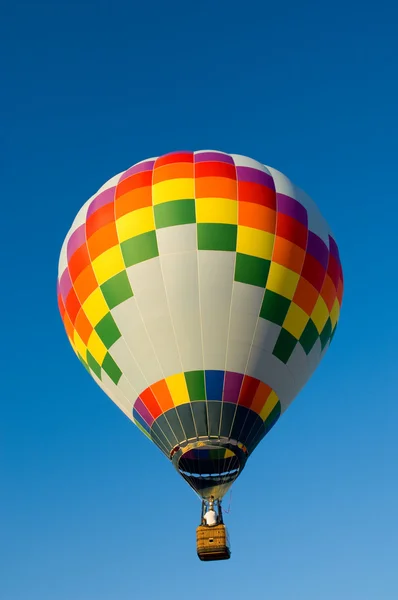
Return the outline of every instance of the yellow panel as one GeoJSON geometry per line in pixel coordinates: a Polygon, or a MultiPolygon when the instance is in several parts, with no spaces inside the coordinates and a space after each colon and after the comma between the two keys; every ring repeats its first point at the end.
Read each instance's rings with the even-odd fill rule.
{"type": "Polygon", "coordinates": [[[186,403],[190,402],[190,398],[189,396],[185,378],[183,372],[166,378],[166,382],[168,387],[175,406],[186,403]]]}
{"type": "Polygon", "coordinates": [[[299,339],[305,328],[308,322],[309,318],[307,314],[299,306],[292,302],[290,306],[284,322],[283,327],[297,339],[299,339]]]}
{"type": "Polygon", "coordinates": [[[86,346],[78,334],[75,329],[74,336],[74,343],[77,351],[80,355],[86,362],[87,359],[87,348],[86,346]]]}
{"type": "Polygon", "coordinates": [[[300,275],[281,265],[275,262],[271,264],[266,287],[268,289],[285,297],[285,298],[292,299],[296,290],[300,275]]]}
{"type": "Polygon", "coordinates": [[[330,314],[330,318],[332,323],[332,327],[333,329],[338,320],[340,311],[340,306],[338,301],[336,297],[330,314]]]}
{"type": "Polygon", "coordinates": [[[106,354],[107,354],[107,350],[105,346],[99,337],[95,330],[93,330],[88,341],[87,348],[90,353],[99,364],[102,365],[104,359],[106,354]]]}
{"type": "Polygon", "coordinates": [[[273,391],[272,390],[270,394],[268,397],[260,414],[260,417],[265,421],[268,417],[277,404],[279,399],[278,398],[277,394],[273,391]]]}
{"type": "Polygon", "coordinates": [[[196,219],[198,223],[214,223],[237,224],[238,210],[238,201],[221,198],[201,198],[196,200],[196,219]]]}
{"type": "Polygon", "coordinates": [[[311,315],[311,319],[312,319],[317,329],[319,334],[321,333],[326,322],[329,316],[329,312],[327,306],[321,296],[319,296],[311,315]]]}
{"type": "Polygon", "coordinates": [[[100,286],[102,284],[112,277],[125,269],[123,258],[121,251],[120,246],[114,246],[99,256],[91,263],[98,282],[100,286]]]}
{"type": "Polygon", "coordinates": [[[243,226],[238,226],[237,248],[237,252],[250,255],[269,260],[271,260],[274,242],[274,234],[243,226]]]}
{"type": "Polygon", "coordinates": [[[101,290],[100,288],[97,288],[87,299],[84,303],[82,309],[83,307],[84,312],[92,326],[95,327],[104,316],[109,312],[109,308],[107,305],[101,290]]]}
{"type": "Polygon", "coordinates": [[[153,206],[135,210],[119,218],[116,222],[119,243],[141,234],[151,231],[155,229],[153,206]]]}
{"type": "Polygon", "coordinates": [[[195,186],[193,178],[182,178],[176,179],[168,180],[154,184],[152,188],[152,193],[153,205],[155,205],[170,201],[182,199],[195,199],[195,186]]]}

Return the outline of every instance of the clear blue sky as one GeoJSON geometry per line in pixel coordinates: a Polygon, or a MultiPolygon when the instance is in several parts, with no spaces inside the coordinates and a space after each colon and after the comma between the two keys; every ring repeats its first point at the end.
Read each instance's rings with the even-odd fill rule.
{"type": "Polygon", "coordinates": [[[396,31],[398,9],[392,0],[319,2],[314,0],[169,2],[86,1],[14,2],[2,4],[0,31],[1,64],[2,294],[2,372],[0,436],[0,597],[4,600],[123,600],[219,597],[283,600],[397,600],[398,596],[397,545],[398,374],[396,353],[397,231],[398,37],[396,31]],[[199,515],[199,501],[163,457],[93,383],[69,347],[57,309],[55,290],[58,256],[62,241],[77,210],[107,179],[141,159],[174,150],[205,148],[249,155],[284,172],[316,200],[338,239],[345,275],[345,296],[339,329],[325,359],[307,387],[260,446],[234,488],[228,523],[232,540],[232,561],[202,565],[195,556],[195,530],[199,515]]]}

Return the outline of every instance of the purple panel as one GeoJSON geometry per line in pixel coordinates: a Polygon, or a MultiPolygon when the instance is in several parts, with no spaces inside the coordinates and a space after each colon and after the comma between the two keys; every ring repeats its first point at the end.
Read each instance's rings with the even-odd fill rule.
{"type": "Polygon", "coordinates": [[[236,166],[237,173],[237,177],[238,181],[255,183],[263,185],[273,190],[275,190],[274,182],[272,176],[258,169],[250,167],[236,166]]]}
{"type": "Polygon", "coordinates": [[[323,266],[325,270],[327,269],[329,256],[329,251],[327,247],[323,241],[315,234],[309,230],[308,234],[307,251],[308,255],[309,254],[318,260],[319,263],[323,266]]]}
{"type": "Polygon", "coordinates": [[[237,404],[239,396],[244,375],[242,374],[231,372],[227,372],[225,378],[223,401],[237,404]]]}
{"type": "Polygon", "coordinates": [[[81,247],[86,241],[85,228],[85,224],[78,227],[73,233],[70,237],[67,244],[67,257],[68,261],[69,261],[77,249],[81,247]]]}
{"type": "Polygon", "coordinates": [[[113,201],[114,201],[116,187],[114,186],[100,193],[91,203],[88,209],[87,218],[91,216],[94,212],[103,206],[113,201]]]}
{"type": "Polygon", "coordinates": [[[66,303],[66,299],[72,286],[72,282],[70,276],[68,268],[66,268],[61,277],[60,282],[60,287],[61,295],[63,299],[64,303],[66,303]]]}
{"type": "Polygon", "coordinates": [[[337,245],[334,239],[329,234],[329,241],[330,251],[331,255],[335,258],[338,263],[340,262],[339,253],[337,245]]]}
{"type": "Polygon", "coordinates": [[[277,202],[277,210],[283,214],[287,215],[295,219],[307,227],[308,227],[308,221],[307,210],[301,203],[294,199],[289,196],[282,194],[278,193],[276,194],[277,202]]]}
{"type": "Polygon", "coordinates": [[[121,177],[120,178],[119,183],[122,181],[135,174],[153,170],[153,167],[155,163],[155,160],[150,160],[134,165],[125,171],[121,177]]]}
{"type": "Polygon", "coordinates": [[[135,401],[133,409],[134,408],[136,410],[149,426],[151,426],[154,421],[154,418],[144,404],[140,397],[135,401]]]}
{"type": "Polygon", "coordinates": [[[203,152],[199,153],[194,153],[194,161],[195,163],[212,161],[228,163],[234,165],[234,162],[231,156],[223,153],[213,152],[203,152]]]}

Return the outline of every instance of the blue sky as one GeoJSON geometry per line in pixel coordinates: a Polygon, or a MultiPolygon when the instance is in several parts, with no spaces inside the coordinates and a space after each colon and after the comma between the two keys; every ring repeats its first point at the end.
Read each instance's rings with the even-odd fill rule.
{"type": "Polygon", "coordinates": [[[3,225],[2,242],[2,380],[0,435],[0,597],[6,600],[99,600],[201,598],[208,594],[236,599],[248,597],[296,600],[396,600],[398,595],[397,552],[398,379],[396,353],[396,152],[398,113],[396,6],[391,2],[263,2],[122,2],[15,2],[3,5],[0,32],[2,64],[1,112],[3,225]],[[337,236],[345,275],[345,294],[339,330],[323,363],[299,397],[256,451],[233,490],[231,511],[227,518],[234,557],[226,563],[201,564],[195,556],[195,530],[200,510],[197,498],[162,456],[96,387],[70,349],[57,310],[55,287],[59,250],[70,223],[81,205],[109,178],[139,160],[174,150],[206,148],[245,154],[281,170],[315,199],[337,236]]]}

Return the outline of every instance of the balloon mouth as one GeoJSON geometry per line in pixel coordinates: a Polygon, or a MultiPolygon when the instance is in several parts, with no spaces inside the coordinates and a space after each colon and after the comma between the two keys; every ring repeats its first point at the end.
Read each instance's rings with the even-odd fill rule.
{"type": "Polygon", "coordinates": [[[175,467],[180,474],[194,490],[198,495],[205,499],[211,496],[221,499],[242,471],[247,459],[247,451],[245,447],[234,440],[226,439],[198,441],[175,447],[170,456],[175,467]]]}

